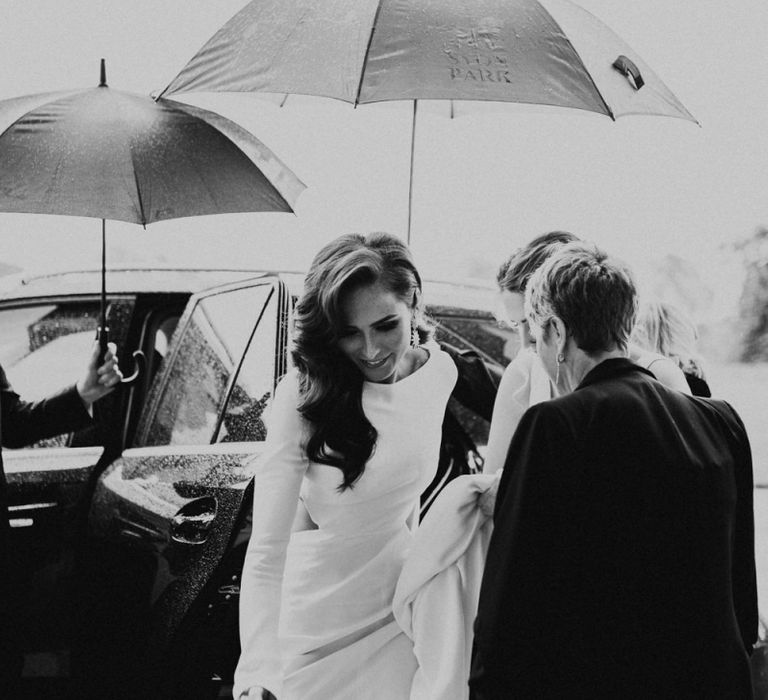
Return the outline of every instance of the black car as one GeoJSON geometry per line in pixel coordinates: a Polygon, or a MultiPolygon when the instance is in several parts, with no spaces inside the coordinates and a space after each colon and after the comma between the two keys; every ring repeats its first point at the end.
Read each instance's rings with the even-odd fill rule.
{"type": "MultiPolygon", "coordinates": [[[[252,475],[247,459],[263,450],[265,431],[263,416],[277,382],[288,368],[293,305],[303,277],[297,274],[233,270],[109,270],[109,327],[125,371],[138,367],[136,379],[96,404],[96,421],[88,429],[5,453],[13,544],[23,555],[26,575],[24,641],[26,697],[185,698],[226,697],[238,656],[237,611],[240,574],[250,530],[252,475]]],[[[44,395],[81,375],[98,322],[99,272],[69,272],[21,280],[0,293],[0,361],[16,391],[27,400],[44,395]]],[[[479,356],[491,370],[500,370],[518,349],[515,336],[499,328],[487,309],[489,291],[483,287],[427,282],[424,292],[441,341],[479,356]]],[[[480,467],[488,430],[488,420],[452,399],[441,470],[423,500],[423,508],[451,476],[480,467]]]]}

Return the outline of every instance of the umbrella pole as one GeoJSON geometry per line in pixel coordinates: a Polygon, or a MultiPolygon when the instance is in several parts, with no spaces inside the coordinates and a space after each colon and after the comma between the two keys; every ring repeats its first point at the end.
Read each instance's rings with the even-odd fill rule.
{"type": "MultiPolygon", "coordinates": [[[[102,219],[102,242],[101,265],[101,285],[100,316],[98,332],[98,338],[100,350],[99,355],[99,364],[103,363],[105,357],[107,352],[107,347],[109,340],[109,327],[107,326],[106,275],[106,228],[105,219],[102,219]]],[[[134,370],[130,376],[122,377],[121,384],[128,385],[133,384],[147,367],[145,353],[140,350],[135,350],[132,355],[134,362],[134,370]]]]}
{"type": "Polygon", "coordinates": [[[416,127],[417,107],[418,101],[414,100],[413,105],[412,128],[411,140],[410,161],[409,187],[408,204],[407,239],[407,244],[410,245],[411,241],[412,206],[413,185],[414,167],[415,141],[416,127]]]}
{"type": "Polygon", "coordinates": [[[100,348],[100,359],[103,359],[107,351],[108,335],[108,330],[106,316],[106,230],[105,219],[102,219],[102,239],[101,262],[101,287],[100,310],[100,317],[98,331],[98,337],[100,348]]]}

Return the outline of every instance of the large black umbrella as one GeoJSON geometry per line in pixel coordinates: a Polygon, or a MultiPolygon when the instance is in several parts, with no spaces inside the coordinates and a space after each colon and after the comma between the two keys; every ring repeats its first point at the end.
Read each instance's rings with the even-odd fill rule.
{"type": "Polygon", "coordinates": [[[179,102],[108,89],[102,58],[100,86],[93,88],[26,96],[0,101],[0,211],[92,217],[102,219],[102,302],[99,338],[106,347],[105,272],[106,218],[145,225],[167,219],[210,214],[271,211],[290,212],[304,185],[266,146],[246,130],[218,114],[179,102]]]}

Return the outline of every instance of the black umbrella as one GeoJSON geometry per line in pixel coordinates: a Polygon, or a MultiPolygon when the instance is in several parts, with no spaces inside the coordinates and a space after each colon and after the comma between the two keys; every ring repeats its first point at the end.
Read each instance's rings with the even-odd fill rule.
{"type": "Polygon", "coordinates": [[[174,101],[109,89],[102,58],[100,86],[93,88],[32,95],[0,101],[0,211],[92,217],[102,219],[102,300],[99,336],[103,349],[106,345],[106,218],[145,225],[156,221],[209,214],[274,211],[290,212],[304,185],[266,146],[247,131],[219,114],[174,101]]]}

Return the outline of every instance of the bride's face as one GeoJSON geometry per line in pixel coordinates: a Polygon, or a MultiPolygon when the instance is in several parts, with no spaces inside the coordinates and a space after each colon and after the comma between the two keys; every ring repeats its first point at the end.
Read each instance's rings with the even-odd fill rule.
{"type": "Polygon", "coordinates": [[[338,344],[339,348],[358,368],[368,381],[379,383],[391,383],[404,373],[405,358],[410,346],[412,312],[408,305],[378,282],[351,290],[341,302],[343,323],[338,344]]]}

